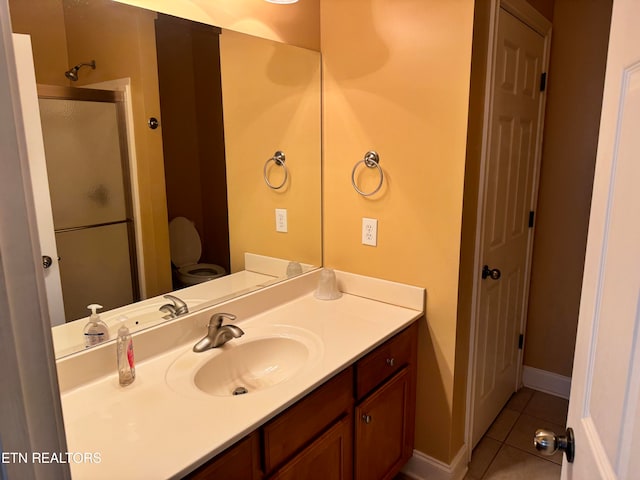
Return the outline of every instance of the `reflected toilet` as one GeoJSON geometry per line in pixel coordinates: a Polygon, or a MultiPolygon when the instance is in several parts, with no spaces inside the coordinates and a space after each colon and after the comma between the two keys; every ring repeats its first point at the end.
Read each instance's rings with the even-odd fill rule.
{"type": "Polygon", "coordinates": [[[180,287],[184,287],[198,284],[226,275],[226,270],[221,266],[214,264],[202,263],[198,263],[202,253],[202,246],[200,237],[193,222],[185,217],[176,217],[169,222],[170,247],[171,261],[176,268],[175,276],[180,287]]]}

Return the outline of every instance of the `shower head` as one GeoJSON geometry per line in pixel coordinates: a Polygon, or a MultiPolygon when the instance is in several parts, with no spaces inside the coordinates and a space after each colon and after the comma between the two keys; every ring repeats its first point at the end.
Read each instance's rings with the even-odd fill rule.
{"type": "Polygon", "coordinates": [[[90,61],[92,62],[86,63],[81,63],[73,67],[69,70],[65,72],[65,77],[69,79],[69,80],[76,81],[78,80],[78,72],[81,67],[85,66],[89,66],[93,69],[95,70],[96,66],[95,60],[90,61]]]}

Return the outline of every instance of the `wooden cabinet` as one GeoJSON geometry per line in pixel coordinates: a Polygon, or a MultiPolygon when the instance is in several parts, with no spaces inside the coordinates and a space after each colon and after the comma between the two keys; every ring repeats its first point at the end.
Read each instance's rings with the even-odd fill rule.
{"type": "Polygon", "coordinates": [[[186,478],[190,480],[261,480],[263,476],[260,466],[260,437],[258,431],[255,431],[204,465],[188,475],[186,478]]]}
{"type": "Polygon", "coordinates": [[[193,479],[258,480],[264,478],[271,480],[349,480],[384,480],[393,478],[412,455],[414,439],[417,345],[417,321],[410,326],[325,383],[238,443],[188,476],[193,479]]]}
{"type": "Polygon", "coordinates": [[[390,377],[405,366],[415,365],[415,358],[417,346],[417,322],[392,338],[357,362],[355,366],[357,383],[356,386],[356,398],[359,400],[369,393],[374,388],[390,377]]]}
{"type": "Polygon", "coordinates": [[[380,479],[392,478],[408,459],[405,452],[409,431],[414,426],[407,423],[412,419],[406,418],[410,403],[409,392],[410,388],[409,383],[408,369],[406,367],[355,408],[355,478],[359,480],[380,479]]]}
{"type": "Polygon", "coordinates": [[[353,406],[353,370],[348,368],[302,399],[263,427],[264,444],[265,472],[268,474],[280,466],[316,438],[339,418],[352,412],[353,406]]]}
{"type": "Polygon", "coordinates": [[[415,433],[415,401],[417,350],[417,323],[414,324],[369,354],[356,364],[356,395],[359,402],[355,409],[355,438],[354,455],[355,461],[354,478],[358,480],[380,480],[393,478],[412,455],[415,433]]]}
{"type": "Polygon", "coordinates": [[[352,450],[353,442],[352,438],[353,424],[352,415],[348,414],[338,421],[324,433],[303,450],[270,478],[272,480],[349,480],[353,478],[353,457],[352,450]]]}

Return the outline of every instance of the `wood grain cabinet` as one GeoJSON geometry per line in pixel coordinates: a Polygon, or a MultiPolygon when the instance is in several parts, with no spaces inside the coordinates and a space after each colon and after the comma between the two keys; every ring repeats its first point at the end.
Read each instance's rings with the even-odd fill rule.
{"type": "Polygon", "coordinates": [[[417,321],[297,402],[282,413],[188,476],[191,479],[258,480],[262,479],[275,480],[384,480],[393,478],[412,455],[414,438],[417,348],[417,321]]]}
{"type": "Polygon", "coordinates": [[[409,393],[410,388],[408,370],[405,368],[377,390],[357,407],[355,411],[355,478],[359,480],[380,479],[392,478],[408,459],[405,449],[412,425],[409,425],[408,411],[410,402],[409,393]]]}
{"type": "Polygon", "coordinates": [[[353,371],[350,367],[343,371],[296,403],[263,427],[265,473],[269,474],[277,469],[330,428],[337,420],[351,413],[353,409],[353,371]]]}
{"type": "Polygon", "coordinates": [[[355,409],[355,444],[354,448],[355,466],[355,480],[380,480],[393,478],[412,455],[415,433],[415,413],[417,346],[417,322],[356,363],[356,397],[358,403],[355,409]]]}
{"type": "Polygon", "coordinates": [[[263,476],[260,465],[261,452],[259,431],[255,431],[207,463],[185,477],[190,480],[261,480],[263,476]]]}
{"type": "Polygon", "coordinates": [[[352,452],[353,444],[352,434],[353,430],[352,414],[348,414],[336,422],[326,431],[270,477],[273,480],[349,480],[353,478],[353,456],[352,452]]]}

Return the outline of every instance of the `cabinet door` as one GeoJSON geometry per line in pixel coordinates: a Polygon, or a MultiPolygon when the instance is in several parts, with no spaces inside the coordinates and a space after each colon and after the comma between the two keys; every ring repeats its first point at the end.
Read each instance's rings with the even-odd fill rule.
{"type": "Polygon", "coordinates": [[[348,480],[353,478],[352,442],[352,435],[353,419],[351,415],[347,415],[335,424],[272,476],[270,480],[348,480]]]}
{"type": "Polygon", "coordinates": [[[302,449],[316,438],[331,425],[345,414],[353,410],[353,370],[348,368],[292,406],[273,420],[263,427],[263,433],[265,453],[264,461],[265,473],[269,474],[273,471],[277,470],[302,449]]]}
{"type": "Polygon", "coordinates": [[[412,454],[411,449],[413,431],[413,416],[409,414],[411,410],[410,402],[412,401],[409,368],[404,368],[359,405],[355,410],[355,478],[359,480],[384,479],[392,478],[412,454]]]}
{"type": "Polygon", "coordinates": [[[190,480],[261,480],[263,477],[260,467],[260,444],[258,430],[231,447],[200,468],[185,477],[190,480]]]}

